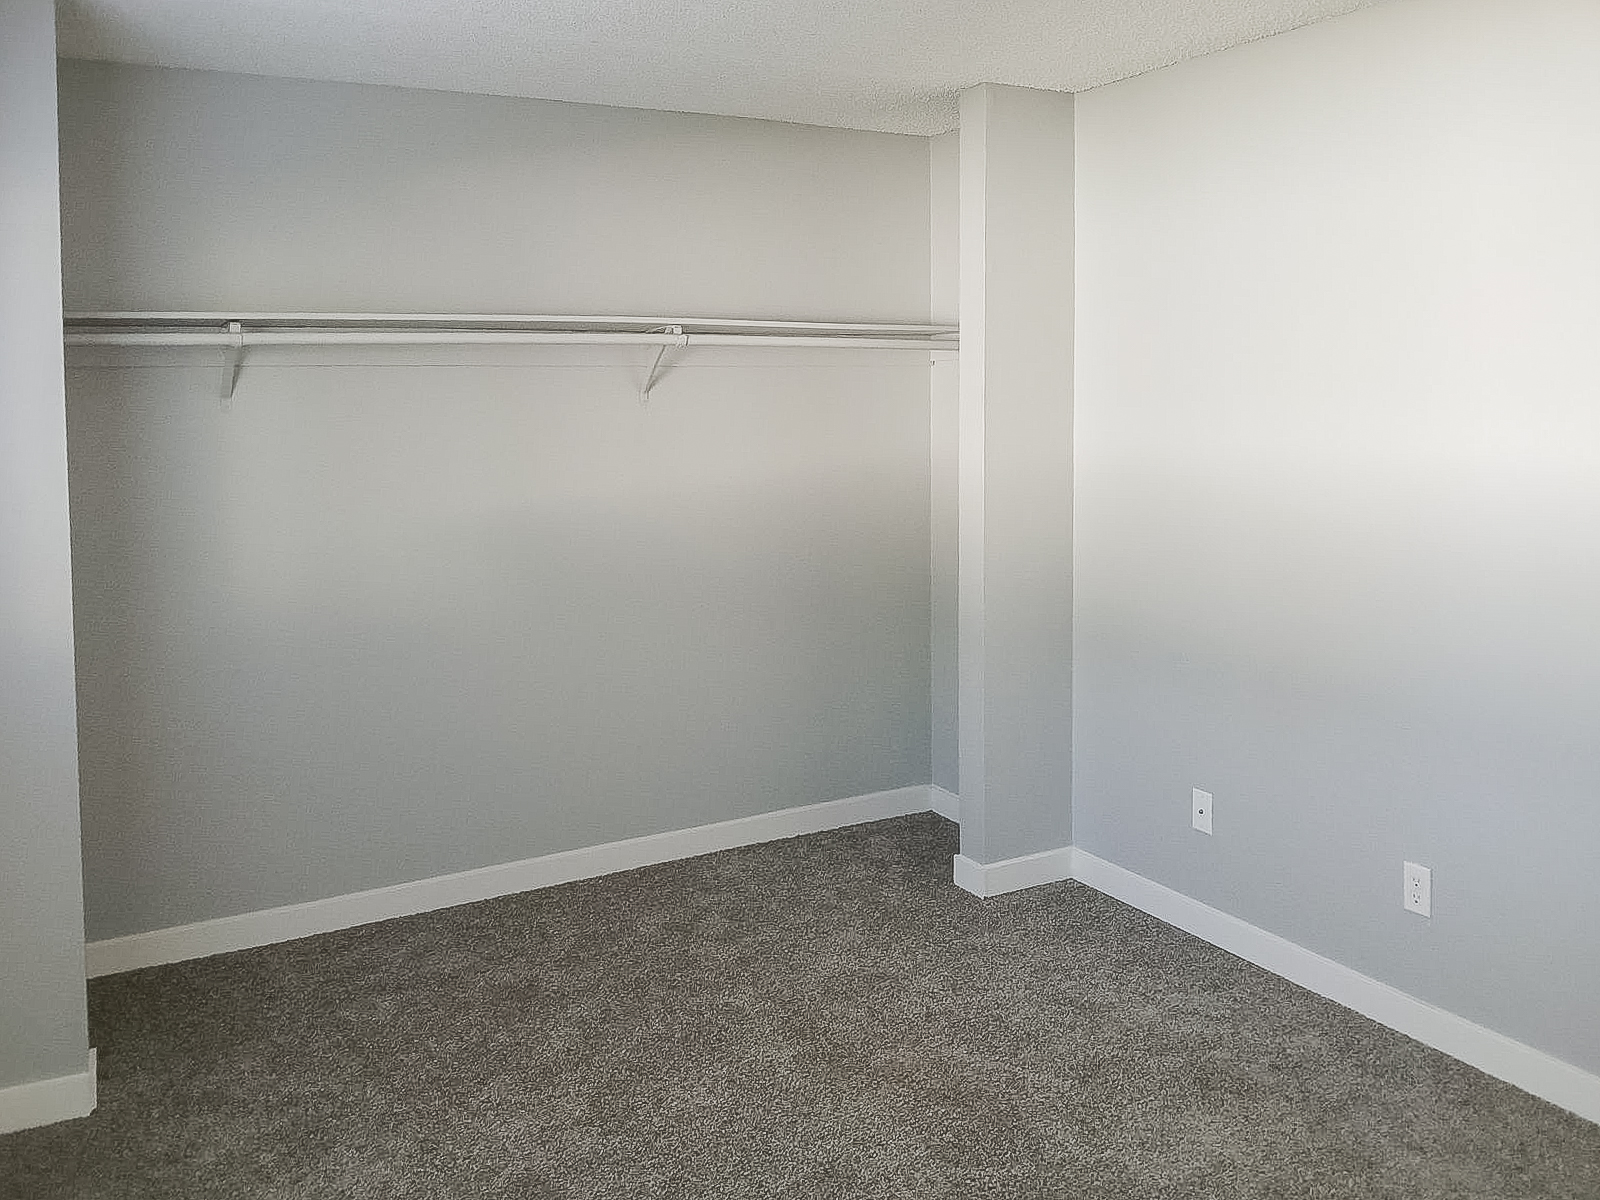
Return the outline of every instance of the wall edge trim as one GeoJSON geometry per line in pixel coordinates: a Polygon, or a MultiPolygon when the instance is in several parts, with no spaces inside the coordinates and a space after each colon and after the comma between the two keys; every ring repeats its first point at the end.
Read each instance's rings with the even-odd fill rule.
{"type": "Polygon", "coordinates": [[[956,854],[953,863],[953,880],[957,886],[982,899],[1070,879],[1072,859],[1071,847],[1061,847],[992,863],[980,863],[963,854],[956,854]]]}
{"type": "Polygon", "coordinates": [[[700,826],[663,832],[300,903],[89,942],[85,948],[86,975],[92,978],[271,944],[735,848],[931,810],[930,786],[921,784],[773,811],[700,826]]]}
{"type": "Polygon", "coordinates": [[[89,1115],[97,1105],[97,1051],[91,1047],[88,1051],[86,1068],[79,1072],[0,1088],[0,1135],[7,1134],[89,1115]]]}
{"type": "Polygon", "coordinates": [[[1075,846],[1071,853],[1073,879],[1409,1037],[1592,1122],[1600,1124],[1600,1077],[1537,1049],[1400,990],[1075,846]]]}
{"type": "Polygon", "coordinates": [[[930,785],[930,799],[929,810],[950,821],[959,823],[959,796],[937,785],[930,785]]]}

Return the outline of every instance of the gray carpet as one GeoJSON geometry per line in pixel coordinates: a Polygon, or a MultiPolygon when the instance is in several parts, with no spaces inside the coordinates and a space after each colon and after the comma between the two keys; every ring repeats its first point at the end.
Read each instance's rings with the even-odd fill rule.
{"type": "Polygon", "coordinates": [[[100,1061],[100,1109],[88,1119],[0,1139],[0,1196],[50,1198],[850,1197],[1281,1198],[1600,1198],[1600,1130],[1074,883],[979,902],[950,885],[955,827],[924,815],[760,846],[237,954],[107,978],[91,984],[91,1026],[100,1061]]]}

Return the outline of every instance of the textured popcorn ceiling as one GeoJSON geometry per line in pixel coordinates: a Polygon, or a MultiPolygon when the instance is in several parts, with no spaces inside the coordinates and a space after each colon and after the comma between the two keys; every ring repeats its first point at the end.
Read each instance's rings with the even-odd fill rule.
{"type": "Polygon", "coordinates": [[[958,90],[983,81],[1076,91],[1366,6],[1371,0],[657,0],[169,0],[58,0],[61,53],[65,56],[710,113],[923,134],[954,128],[958,90]]]}

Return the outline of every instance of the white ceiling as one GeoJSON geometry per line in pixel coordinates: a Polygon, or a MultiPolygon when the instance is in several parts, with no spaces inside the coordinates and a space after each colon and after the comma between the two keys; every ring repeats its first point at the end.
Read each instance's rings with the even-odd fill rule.
{"type": "Polygon", "coordinates": [[[65,56],[777,119],[815,124],[926,134],[955,127],[955,93],[977,82],[994,82],[1076,91],[1362,7],[1374,0],[577,0],[58,0],[61,53],[65,56]]]}

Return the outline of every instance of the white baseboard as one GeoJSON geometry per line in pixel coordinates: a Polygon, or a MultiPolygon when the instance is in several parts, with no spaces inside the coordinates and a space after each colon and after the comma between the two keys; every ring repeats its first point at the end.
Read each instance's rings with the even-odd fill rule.
{"type": "Polygon", "coordinates": [[[78,1073],[31,1082],[0,1089],[0,1135],[89,1115],[97,1105],[96,1050],[89,1049],[86,1069],[78,1073]]]}
{"type": "Polygon", "coordinates": [[[914,786],[802,806],[681,830],[671,831],[339,896],[88,943],[85,948],[86,972],[90,978],[255,947],[738,847],[926,811],[931,806],[929,785],[914,786]]]}
{"type": "Polygon", "coordinates": [[[1071,877],[1233,954],[1590,1121],[1600,1123],[1600,1077],[1428,1003],[1280,937],[1075,847],[1071,854],[1071,877]]]}
{"type": "Polygon", "coordinates": [[[954,857],[953,876],[956,885],[977,896],[985,898],[1050,883],[1063,881],[1071,877],[1071,847],[1064,847],[988,864],[980,863],[959,853],[954,857]]]}
{"type": "MultiPolygon", "coordinates": [[[[723,850],[925,811],[957,820],[958,798],[942,788],[917,785],[569,851],[342,896],[90,943],[85,948],[87,974],[92,977],[254,947],[723,850]]],[[[1074,879],[1590,1121],[1600,1123],[1600,1077],[1428,1003],[1083,850],[1067,846],[989,865],[956,855],[954,883],[979,897],[990,897],[1043,884],[1074,879]]],[[[0,1133],[87,1115],[96,1105],[93,1050],[87,1072],[0,1089],[0,1133]]]]}

